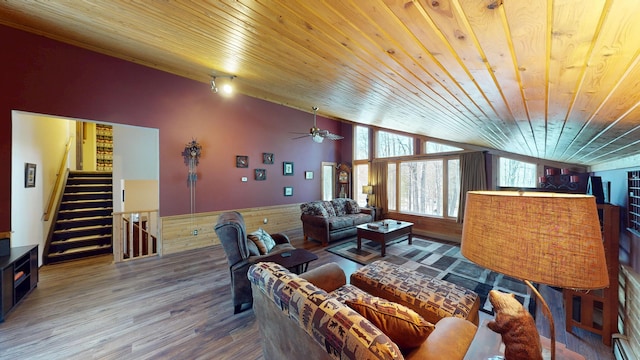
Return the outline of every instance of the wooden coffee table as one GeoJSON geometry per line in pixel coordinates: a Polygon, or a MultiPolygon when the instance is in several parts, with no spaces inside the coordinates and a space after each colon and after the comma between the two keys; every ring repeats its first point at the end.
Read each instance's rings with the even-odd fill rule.
{"type": "Polygon", "coordinates": [[[288,269],[296,274],[300,274],[306,271],[310,262],[319,259],[317,255],[305,249],[294,249],[262,258],[259,262],[274,262],[288,269]],[[283,254],[291,254],[288,256],[283,256],[283,254]]]}
{"type": "Polygon", "coordinates": [[[386,219],[387,220],[359,225],[357,227],[357,249],[361,251],[361,239],[363,238],[380,243],[381,245],[381,256],[385,257],[386,251],[386,242],[397,239],[404,236],[408,236],[408,244],[412,245],[412,229],[413,223],[386,219]],[[387,226],[383,226],[383,224],[387,224],[387,226]]]}

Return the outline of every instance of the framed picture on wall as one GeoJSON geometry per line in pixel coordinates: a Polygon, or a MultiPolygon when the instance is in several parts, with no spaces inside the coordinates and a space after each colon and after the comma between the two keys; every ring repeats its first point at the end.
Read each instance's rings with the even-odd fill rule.
{"type": "Polygon", "coordinates": [[[284,187],[284,196],[293,196],[293,187],[284,187]]]}
{"type": "Polygon", "coordinates": [[[283,162],[283,175],[288,176],[293,176],[294,174],[294,166],[293,162],[283,162]]]}
{"type": "Polygon", "coordinates": [[[274,158],[274,157],[273,153],[263,153],[263,164],[273,164],[274,158]]]}
{"type": "Polygon", "coordinates": [[[313,171],[305,171],[305,179],[308,180],[312,180],[313,178],[313,171]]]}
{"type": "Polygon", "coordinates": [[[239,168],[247,168],[248,166],[248,156],[241,155],[237,155],[239,156],[236,156],[236,167],[239,168]]]}
{"type": "Polygon", "coordinates": [[[36,164],[30,163],[25,163],[25,188],[28,188],[35,187],[36,175],[36,164]]]}
{"type": "Polygon", "coordinates": [[[266,169],[255,169],[255,180],[258,181],[266,180],[266,169]]]}

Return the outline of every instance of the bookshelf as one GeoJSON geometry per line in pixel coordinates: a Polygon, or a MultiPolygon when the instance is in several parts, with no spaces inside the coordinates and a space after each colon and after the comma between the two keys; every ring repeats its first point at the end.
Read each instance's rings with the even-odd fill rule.
{"type": "Polygon", "coordinates": [[[635,171],[628,171],[628,198],[627,221],[627,228],[638,236],[640,236],[640,169],[635,171]]]}

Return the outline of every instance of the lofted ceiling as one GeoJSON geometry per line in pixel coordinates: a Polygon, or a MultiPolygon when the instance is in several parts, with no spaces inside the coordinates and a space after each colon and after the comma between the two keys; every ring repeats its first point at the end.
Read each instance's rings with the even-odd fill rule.
{"type": "Polygon", "coordinates": [[[640,1],[634,0],[400,0],[254,1],[248,0],[198,1],[107,0],[41,1],[8,0],[0,2],[0,23],[207,83],[213,74],[238,76],[233,82],[238,92],[309,112],[316,105],[323,116],[551,160],[586,165],[594,165],[640,154],[640,57],[640,1]]]}

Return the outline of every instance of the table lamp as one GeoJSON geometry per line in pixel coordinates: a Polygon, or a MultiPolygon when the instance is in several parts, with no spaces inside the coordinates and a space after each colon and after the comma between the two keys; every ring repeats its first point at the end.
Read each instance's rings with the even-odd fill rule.
{"type": "Polygon", "coordinates": [[[531,282],[564,288],[585,290],[603,288],[609,286],[609,280],[599,220],[595,198],[589,195],[566,194],[539,192],[488,191],[471,191],[467,193],[460,252],[469,260],[483,267],[524,281],[534,294],[549,322],[550,327],[551,359],[555,360],[555,327],[549,307],[531,282]]]}
{"type": "Polygon", "coordinates": [[[373,194],[373,186],[369,185],[366,185],[362,186],[362,194],[366,194],[367,195],[366,200],[366,207],[369,207],[369,195],[373,194]]]}

